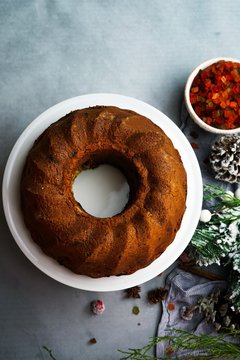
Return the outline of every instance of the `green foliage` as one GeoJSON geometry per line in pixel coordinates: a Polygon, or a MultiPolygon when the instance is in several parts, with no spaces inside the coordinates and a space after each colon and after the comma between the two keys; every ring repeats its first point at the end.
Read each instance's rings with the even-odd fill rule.
{"type": "Polygon", "coordinates": [[[212,217],[210,221],[206,223],[202,223],[200,222],[191,240],[190,252],[192,256],[200,266],[207,266],[213,264],[218,264],[229,265],[231,269],[231,273],[229,279],[229,298],[231,301],[235,310],[240,311],[240,227],[240,200],[224,190],[214,185],[208,184],[204,186],[204,199],[208,204],[210,201],[210,209],[212,212],[212,217]]]}
{"type": "Polygon", "coordinates": [[[228,192],[221,188],[215,185],[211,184],[206,184],[203,189],[204,191],[204,200],[207,202],[211,201],[211,203],[214,199],[214,202],[211,206],[211,210],[218,214],[223,214],[223,216],[215,223],[221,223],[218,221],[229,223],[238,220],[240,220],[240,199],[237,198],[233,196],[228,192]]]}
{"type": "MultiPolygon", "coordinates": [[[[221,335],[215,336],[202,334],[200,335],[196,335],[190,332],[182,330],[178,330],[172,329],[168,336],[156,337],[150,338],[149,343],[144,347],[137,349],[128,349],[127,351],[119,350],[122,355],[121,360],[162,360],[153,356],[149,355],[149,352],[158,344],[162,342],[168,342],[168,349],[172,349],[173,353],[180,350],[196,351],[200,352],[199,356],[194,356],[194,358],[188,355],[177,359],[190,359],[194,360],[201,359],[240,359],[240,347],[226,340],[226,335],[221,335]]],[[[240,342],[240,331],[236,330],[234,331],[228,332],[228,336],[236,337],[236,341],[240,342]]],[[[166,357],[161,359],[173,359],[174,356],[168,357],[166,353],[166,357]]]]}

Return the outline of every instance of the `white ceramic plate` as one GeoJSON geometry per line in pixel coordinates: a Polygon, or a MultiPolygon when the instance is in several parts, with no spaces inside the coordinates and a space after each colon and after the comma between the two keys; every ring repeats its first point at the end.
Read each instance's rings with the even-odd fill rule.
{"type": "Polygon", "coordinates": [[[188,244],[194,232],[198,222],[200,214],[202,202],[202,178],[197,159],[190,144],[186,138],[176,125],[166,116],[155,108],[141,101],[126,96],[110,94],[90,94],[69,99],[58,104],[47,110],[35,119],[25,130],[19,138],[12,150],[7,163],[4,175],[3,184],[3,201],[4,209],[8,225],[15,240],[18,245],[23,252],[32,263],[47,275],[64,284],[81,289],[95,291],[113,291],[127,288],[141,284],[151,279],[168,268],[179,256],[184,250],[188,244]],[[73,110],[89,107],[96,105],[111,105],[126,109],[132,110],[149,118],[160,127],[169,137],[180,154],[187,173],[187,181],[188,185],[187,198],[187,207],[182,222],[181,226],[172,244],[166,249],[162,255],[148,266],[130,275],[105,277],[96,279],[85,276],[75,274],[44,254],[41,250],[32,240],[30,234],[24,224],[20,207],[19,187],[22,170],[27,154],[36,138],[52,123],[73,110]]]}

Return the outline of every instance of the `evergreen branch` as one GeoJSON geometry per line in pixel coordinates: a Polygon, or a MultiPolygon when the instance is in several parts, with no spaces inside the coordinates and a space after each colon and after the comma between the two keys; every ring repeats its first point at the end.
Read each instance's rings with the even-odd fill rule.
{"type": "Polygon", "coordinates": [[[43,348],[43,349],[47,351],[49,355],[52,360],[57,360],[53,354],[52,350],[51,350],[46,346],[45,345],[41,347],[43,348]]]}
{"type": "Polygon", "coordinates": [[[232,245],[228,240],[231,235],[229,230],[226,226],[221,233],[219,229],[221,222],[220,222],[219,226],[216,226],[218,216],[214,216],[211,221],[206,224],[199,224],[192,238],[191,243],[190,251],[194,259],[196,259],[199,265],[204,265],[206,266],[215,263],[219,265],[222,258],[224,258],[230,253],[232,245]]]}
{"type": "Polygon", "coordinates": [[[215,212],[219,213],[221,212],[227,215],[229,215],[228,221],[234,221],[240,219],[240,210],[239,212],[240,204],[240,199],[237,198],[228,193],[228,192],[217,186],[212,184],[208,184],[204,185],[204,200],[207,201],[215,199],[213,200],[219,200],[214,202],[216,203],[210,207],[215,210],[215,212]],[[234,214],[234,210],[238,210],[238,214],[234,214]]]}
{"type": "Polygon", "coordinates": [[[220,217],[215,219],[211,221],[211,224],[217,225],[223,223],[232,223],[232,222],[240,220],[240,209],[239,211],[239,215],[237,215],[231,214],[233,213],[229,211],[225,211],[225,209],[221,209],[221,211],[224,211],[224,217],[220,218],[220,217]]]}
{"type": "Polygon", "coordinates": [[[229,299],[231,302],[235,311],[240,311],[240,226],[240,200],[231,194],[216,185],[206,184],[204,187],[204,199],[210,202],[212,214],[212,218],[209,222],[205,223],[200,222],[191,240],[190,253],[198,265],[203,266],[207,266],[213,264],[231,265],[233,275],[229,279],[229,299]]]}
{"type": "Polygon", "coordinates": [[[228,196],[230,197],[229,193],[228,193],[223,189],[220,187],[219,187],[216,185],[208,183],[207,183],[203,185],[204,196],[204,200],[209,200],[215,198],[222,198],[226,196],[228,196]]]}
{"type": "MultiPolygon", "coordinates": [[[[215,336],[202,334],[200,335],[196,335],[190,332],[183,330],[172,330],[170,335],[159,337],[150,338],[149,343],[142,348],[136,349],[128,349],[128,351],[118,350],[120,352],[125,356],[120,359],[123,360],[161,360],[155,357],[147,354],[150,350],[159,343],[168,341],[171,348],[174,352],[181,350],[184,351],[188,350],[193,352],[198,351],[200,352],[199,356],[194,356],[194,360],[201,359],[212,359],[216,358],[221,359],[240,359],[240,347],[224,339],[227,336],[231,336],[237,337],[240,342],[240,330],[231,331],[227,334],[215,336]]],[[[177,359],[189,359],[192,357],[188,355],[177,359]]],[[[161,358],[164,359],[173,359],[173,356],[161,358]]]]}

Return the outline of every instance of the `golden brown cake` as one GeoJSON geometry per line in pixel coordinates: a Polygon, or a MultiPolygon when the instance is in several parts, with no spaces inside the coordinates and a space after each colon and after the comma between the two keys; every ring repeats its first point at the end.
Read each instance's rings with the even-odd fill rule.
{"type": "Polygon", "coordinates": [[[76,273],[96,277],[115,275],[130,274],[148,265],[161,254],[174,239],[179,228],[185,210],[186,194],[186,174],[179,153],[173,146],[172,142],[160,128],[147,118],[132,111],[110,106],[98,106],[90,108],[73,111],[48,127],[35,142],[27,157],[21,180],[21,198],[24,221],[33,239],[45,253],[76,273]],[[73,196],[72,185],[75,176],[83,169],[95,167],[104,163],[112,164],[124,173],[130,186],[129,202],[121,213],[109,218],[96,218],[85,212],[73,196]]]}

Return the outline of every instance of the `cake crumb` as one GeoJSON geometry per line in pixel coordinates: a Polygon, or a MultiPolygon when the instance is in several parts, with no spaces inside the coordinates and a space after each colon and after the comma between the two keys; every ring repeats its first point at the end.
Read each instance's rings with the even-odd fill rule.
{"type": "Polygon", "coordinates": [[[199,149],[199,145],[197,143],[193,142],[192,141],[191,145],[193,149],[199,149]]]}
{"type": "Polygon", "coordinates": [[[96,338],[91,338],[89,341],[90,344],[96,344],[97,342],[96,338]]]}

